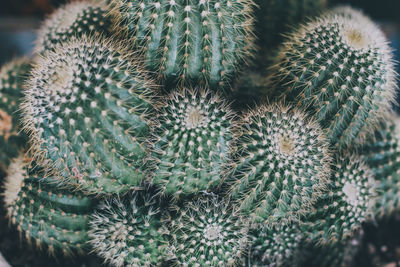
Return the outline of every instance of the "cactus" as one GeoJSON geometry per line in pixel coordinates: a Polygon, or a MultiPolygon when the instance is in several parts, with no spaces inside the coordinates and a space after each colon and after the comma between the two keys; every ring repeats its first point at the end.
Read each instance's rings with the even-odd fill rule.
{"type": "Polygon", "coordinates": [[[252,245],[250,250],[251,260],[249,267],[264,266],[289,266],[293,262],[293,258],[303,237],[298,226],[295,223],[287,226],[276,226],[271,228],[263,227],[263,226],[251,229],[249,235],[252,240],[252,245]]]}
{"type": "Polygon", "coordinates": [[[76,40],[64,43],[37,60],[28,88],[24,105],[24,126],[30,132],[34,148],[34,153],[41,166],[53,168],[58,172],[61,184],[81,189],[90,194],[99,194],[122,193],[140,187],[145,177],[145,163],[146,151],[145,140],[150,130],[148,120],[153,108],[152,103],[155,92],[151,81],[146,78],[146,73],[141,69],[140,64],[133,55],[110,40],[83,37],[76,40]]]}
{"type": "Polygon", "coordinates": [[[375,204],[375,184],[372,170],[363,162],[361,157],[355,156],[342,156],[338,157],[332,167],[332,175],[328,185],[327,191],[323,194],[315,205],[313,211],[305,216],[303,232],[306,232],[307,241],[319,244],[333,244],[336,242],[346,242],[353,237],[355,232],[361,228],[362,223],[372,219],[373,217],[373,208],[375,204]]]}
{"type": "Polygon", "coordinates": [[[28,242],[33,242],[38,247],[46,247],[50,253],[55,253],[61,252],[67,255],[86,252],[88,248],[87,244],[88,236],[86,232],[88,229],[88,216],[92,213],[95,201],[88,198],[77,192],[72,192],[57,188],[43,179],[43,173],[39,170],[30,167],[30,159],[20,155],[20,156],[14,159],[7,170],[8,174],[5,181],[5,187],[4,198],[8,216],[12,224],[16,225],[22,236],[25,236],[28,242]]]}
{"type": "Polygon", "coordinates": [[[368,133],[361,128],[370,130],[374,128],[377,121],[385,109],[389,109],[394,96],[395,82],[395,75],[391,50],[384,35],[373,22],[358,11],[348,9],[346,13],[342,11],[337,14],[330,12],[313,21],[302,26],[294,33],[288,36],[288,40],[281,48],[279,58],[276,63],[273,73],[269,79],[272,87],[288,101],[309,110],[326,131],[332,145],[344,148],[353,145],[355,138],[363,139],[368,133]]]}
{"type": "Polygon", "coordinates": [[[169,228],[171,231],[171,249],[175,261],[172,263],[178,266],[237,266],[242,257],[247,245],[247,241],[248,223],[246,219],[241,217],[226,201],[218,199],[215,195],[205,197],[201,198],[187,204],[183,207],[177,207],[177,212],[169,216],[169,228]]]}
{"type": "Polygon", "coordinates": [[[262,222],[270,226],[274,224],[287,223],[298,220],[301,214],[308,212],[323,188],[325,183],[329,176],[331,156],[328,147],[328,143],[317,124],[313,120],[306,118],[303,112],[278,104],[267,106],[260,106],[250,111],[245,115],[240,124],[242,129],[238,129],[241,133],[238,140],[236,161],[233,167],[233,173],[227,183],[230,187],[229,194],[239,205],[241,211],[250,216],[256,222],[262,222]]]}
{"type": "Polygon", "coordinates": [[[153,183],[161,187],[161,191],[166,194],[172,195],[176,198],[182,195],[194,194],[204,190],[208,191],[215,188],[221,182],[222,174],[229,161],[229,154],[233,140],[233,123],[234,115],[226,101],[218,95],[203,89],[195,90],[183,89],[172,93],[160,104],[156,121],[157,125],[153,135],[153,143],[151,147],[154,170],[153,183]]]}
{"type": "Polygon", "coordinates": [[[184,85],[192,85],[200,83],[206,84],[213,88],[220,89],[226,89],[236,75],[241,66],[249,60],[253,47],[253,24],[252,11],[254,3],[250,0],[224,0],[220,1],[212,0],[208,1],[200,0],[191,1],[183,0],[164,0],[160,1],[150,0],[135,1],[131,0],[111,0],[111,5],[115,28],[119,28],[131,41],[136,48],[144,48],[147,69],[157,73],[166,84],[175,87],[177,81],[184,82],[184,85]]]}
{"type": "Polygon", "coordinates": [[[89,233],[90,243],[93,247],[96,253],[114,266],[131,266],[135,267],[144,266],[158,266],[167,255],[166,250],[168,243],[166,237],[168,232],[161,222],[160,217],[160,201],[150,197],[148,193],[136,192],[122,199],[105,200],[98,211],[91,216],[89,233]]]}
{"type": "Polygon", "coordinates": [[[42,53],[48,50],[54,50],[57,44],[85,35],[94,34],[92,35],[106,34],[106,35],[110,33],[111,23],[111,18],[106,14],[108,13],[107,4],[101,0],[83,0],[81,1],[71,2],[59,8],[44,21],[38,32],[38,36],[35,47],[36,53],[42,53]]]}
{"type": "Polygon", "coordinates": [[[18,157],[19,153],[25,150],[27,139],[26,135],[22,132],[20,132],[20,125],[19,121],[20,117],[19,110],[19,105],[23,97],[22,86],[27,77],[30,69],[30,60],[23,58],[12,61],[4,66],[0,69],[0,169],[6,170],[12,158],[18,157]]]}

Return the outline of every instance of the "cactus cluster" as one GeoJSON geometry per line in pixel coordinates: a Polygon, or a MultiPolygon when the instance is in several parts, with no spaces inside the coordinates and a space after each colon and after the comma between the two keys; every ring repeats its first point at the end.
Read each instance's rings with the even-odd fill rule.
{"type": "Polygon", "coordinates": [[[295,25],[308,16],[313,16],[325,7],[325,0],[273,0],[254,2],[250,0],[92,0],[68,3],[49,17],[40,29],[34,58],[10,63],[0,70],[0,162],[7,173],[3,197],[10,221],[29,241],[55,254],[94,253],[106,263],[115,266],[288,266],[301,262],[314,262],[322,266],[338,266],[356,250],[353,244],[364,224],[399,211],[400,185],[398,134],[398,122],[390,110],[396,87],[396,77],[391,49],[380,29],[362,12],[345,7],[331,9],[301,25],[295,25]],[[265,64],[274,59],[267,72],[252,69],[248,74],[241,71],[252,58],[265,64]],[[238,96],[250,96],[262,90],[268,99],[257,96],[252,107],[241,105],[238,96]],[[265,61],[265,52],[272,56],[265,61]],[[272,44],[279,47],[275,54],[272,44]],[[277,36],[284,33],[283,42],[277,36]]]}

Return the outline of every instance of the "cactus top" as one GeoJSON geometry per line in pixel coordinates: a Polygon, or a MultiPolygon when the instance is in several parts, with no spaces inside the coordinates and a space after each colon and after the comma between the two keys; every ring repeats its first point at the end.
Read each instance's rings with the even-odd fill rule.
{"type": "Polygon", "coordinates": [[[107,15],[107,6],[105,2],[101,0],[82,0],[69,3],[59,8],[44,21],[38,32],[38,37],[36,43],[35,49],[37,53],[42,53],[49,49],[54,49],[57,43],[64,42],[72,38],[78,37],[84,34],[106,34],[109,32],[111,25],[111,20],[107,15]]]}
{"type": "Polygon", "coordinates": [[[315,117],[322,127],[328,129],[327,136],[330,140],[332,145],[343,147],[353,144],[355,138],[365,136],[363,129],[373,129],[383,110],[390,108],[394,98],[395,84],[395,73],[391,50],[383,33],[371,20],[360,13],[351,9],[338,9],[339,13],[329,12],[317,19],[302,26],[295,32],[289,35],[287,41],[280,51],[278,62],[274,69],[274,77],[270,79],[275,82],[275,87],[287,100],[310,110],[315,113],[315,117]]]}
{"type": "Polygon", "coordinates": [[[241,124],[240,135],[237,142],[237,152],[232,177],[227,181],[230,186],[230,196],[237,201],[242,211],[249,215],[257,222],[263,222],[269,225],[282,222],[286,223],[299,219],[300,215],[311,209],[311,205],[324,187],[330,172],[329,166],[331,159],[326,139],[317,123],[307,117],[302,111],[278,104],[267,106],[260,106],[247,113],[242,120],[241,124]]]}
{"type": "Polygon", "coordinates": [[[176,80],[195,84],[201,82],[213,88],[226,88],[231,82],[243,64],[247,62],[251,54],[253,43],[253,23],[252,12],[253,4],[252,0],[196,0],[192,1],[186,0],[112,0],[110,4],[112,6],[115,28],[121,28],[134,45],[145,50],[146,65],[150,70],[158,73],[160,77],[169,82],[176,84],[176,80]]]}
{"type": "Polygon", "coordinates": [[[49,51],[42,57],[37,60],[26,94],[24,123],[31,134],[36,158],[42,166],[51,166],[62,178],[60,182],[75,187],[79,187],[87,193],[105,194],[122,193],[140,186],[145,176],[144,160],[147,154],[144,143],[149,131],[148,118],[151,111],[154,92],[152,82],[148,80],[140,64],[131,53],[110,40],[82,37],[82,38],[64,43],[56,47],[55,51],[49,51]]]}

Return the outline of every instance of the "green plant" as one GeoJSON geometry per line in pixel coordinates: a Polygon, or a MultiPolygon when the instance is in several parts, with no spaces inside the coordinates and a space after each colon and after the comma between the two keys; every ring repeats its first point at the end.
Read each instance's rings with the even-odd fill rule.
{"type": "Polygon", "coordinates": [[[209,191],[216,188],[222,178],[222,174],[229,162],[229,155],[233,140],[234,113],[230,109],[229,104],[218,94],[214,94],[204,89],[193,90],[185,88],[172,93],[167,97],[163,99],[157,111],[153,141],[151,147],[151,154],[154,167],[153,183],[161,187],[162,192],[177,197],[184,195],[195,194],[201,191],[209,191]]]}
{"type": "Polygon", "coordinates": [[[50,178],[44,179],[41,171],[30,166],[30,159],[23,155],[14,159],[8,168],[8,175],[5,181],[5,186],[4,198],[9,218],[11,223],[16,225],[18,229],[28,242],[33,242],[38,247],[46,247],[49,253],[56,253],[61,252],[65,254],[82,253],[87,252],[89,248],[87,245],[88,237],[87,233],[89,216],[92,212],[95,204],[94,200],[84,196],[80,193],[58,188],[53,184],[47,182],[50,178]]]}
{"type": "Polygon", "coordinates": [[[0,169],[6,170],[8,165],[10,164],[10,160],[18,156],[21,152],[25,151],[27,141],[27,137],[24,133],[20,131],[21,129],[19,121],[20,117],[19,110],[19,105],[23,96],[23,83],[26,79],[31,68],[31,63],[29,59],[23,58],[14,60],[3,66],[0,70],[0,169]]]}
{"type": "Polygon", "coordinates": [[[395,74],[391,50],[383,33],[371,20],[357,11],[349,9],[345,12],[341,11],[337,13],[330,12],[302,26],[295,32],[289,35],[287,40],[281,48],[279,57],[270,80],[278,94],[282,95],[286,100],[311,111],[315,118],[327,132],[327,136],[332,144],[341,148],[353,145],[355,138],[362,139],[367,133],[366,129],[370,130],[374,128],[377,120],[381,117],[385,110],[391,108],[391,102],[394,98],[395,84],[395,74]]]}
{"type": "Polygon", "coordinates": [[[100,194],[123,193],[141,186],[144,179],[146,169],[144,160],[147,155],[145,141],[150,130],[148,120],[153,109],[152,100],[155,94],[154,86],[140,66],[134,55],[111,40],[84,37],[64,43],[54,51],[49,51],[42,57],[37,59],[36,66],[32,71],[32,77],[29,81],[24,108],[23,122],[31,135],[35,157],[41,165],[57,171],[60,183],[81,189],[88,193],[100,194]]]}
{"type": "Polygon", "coordinates": [[[147,68],[152,71],[158,73],[159,77],[175,89],[177,81],[184,82],[184,85],[202,83],[214,88],[223,89],[229,89],[229,85],[237,75],[239,70],[243,64],[247,63],[252,54],[253,46],[253,0],[224,0],[220,1],[212,0],[208,1],[202,0],[189,1],[185,0],[164,0],[160,1],[150,0],[135,1],[131,0],[112,0],[110,4],[114,21],[114,28],[120,28],[122,32],[132,43],[135,48],[143,49],[147,68]]]}
{"type": "Polygon", "coordinates": [[[274,224],[285,223],[298,220],[302,214],[309,212],[313,204],[323,189],[330,173],[329,165],[331,158],[327,141],[318,125],[301,111],[278,104],[267,106],[260,106],[248,112],[242,119],[238,133],[236,160],[232,167],[233,173],[227,183],[229,187],[229,196],[238,203],[241,211],[257,222],[262,222],[270,226],[274,224]]]}

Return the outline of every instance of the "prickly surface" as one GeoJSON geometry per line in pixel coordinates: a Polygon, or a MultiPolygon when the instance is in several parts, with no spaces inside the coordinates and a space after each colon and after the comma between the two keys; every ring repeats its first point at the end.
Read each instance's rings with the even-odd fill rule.
{"type": "Polygon", "coordinates": [[[114,28],[122,30],[131,41],[135,47],[143,47],[145,55],[147,68],[157,73],[161,79],[165,81],[168,86],[171,82],[174,86],[178,80],[186,85],[202,83],[217,89],[226,89],[238,72],[242,65],[246,63],[251,56],[253,48],[253,24],[252,11],[254,3],[250,0],[224,0],[220,1],[212,0],[208,1],[198,0],[191,1],[187,0],[142,0],[138,1],[128,0],[114,0],[110,2],[114,19],[114,28]]]}
{"type": "Polygon", "coordinates": [[[21,151],[24,151],[26,147],[27,138],[25,134],[21,132],[20,121],[19,106],[23,96],[23,84],[27,78],[31,67],[31,63],[29,59],[22,58],[14,60],[3,66],[0,70],[0,169],[6,170],[9,164],[11,159],[17,157],[21,151]]]}
{"type": "Polygon", "coordinates": [[[194,90],[184,88],[172,93],[161,102],[157,112],[156,125],[154,132],[151,153],[154,170],[153,183],[159,186],[163,193],[177,197],[197,193],[201,191],[209,191],[219,184],[226,169],[233,140],[233,133],[234,115],[226,101],[217,94],[212,93],[204,89],[194,90]]]}
{"type": "Polygon", "coordinates": [[[302,26],[295,32],[289,35],[287,41],[281,48],[279,57],[270,80],[277,93],[290,102],[309,110],[326,131],[332,145],[342,148],[352,145],[355,139],[365,137],[367,132],[374,128],[383,111],[390,108],[396,86],[392,52],[382,31],[368,18],[357,11],[347,8],[347,12],[341,11],[337,13],[330,12],[302,26]]]}
{"type": "Polygon", "coordinates": [[[215,197],[210,197],[206,199],[200,199],[194,202],[189,203],[183,207],[178,208],[178,212],[170,218],[170,227],[172,239],[171,250],[174,254],[175,259],[174,264],[177,266],[239,266],[238,262],[244,255],[244,250],[247,245],[247,237],[248,225],[246,220],[240,217],[236,211],[232,210],[228,204],[224,201],[219,200],[215,197]]]}
{"type": "Polygon", "coordinates": [[[49,183],[44,180],[41,171],[30,167],[30,159],[20,156],[10,164],[5,182],[5,190],[4,195],[5,203],[10,221],[21,233],[28,241],[40,248],[46,248],[50,254],[61,252],[68,255],[87,252],[89,248],[87,244],[88,238],[87,232],[88,228],[88,218],[94,209],[95,201],[82,195],[81,193],[60,189],[49,183]]]}
{"type": "Polygon", "coordinates": [[[361,226],[365,222],[373,218],[373,210],[375,203],[375,183],[372,170],[363,162],[361,157],[351,156],[342,156],[337,158],[335,162],[332,166],[332,175],[326,190],[315,205],[312,211],[305,216],[304,222],[305,222],[303,230],[308,241],[323,245],[338,242],[347,242],[361,226]]]}
{"type": "Polygon", "coordinates": [[[93,247],[95,252],[107,262],[115,266],[131,266],[135,267],[150,266],[159,266],[165,256],[167,242],[166,235],[168,232],[161,222],[160,217],[160,202],[150,197],[147,193],[140,192],[136,192],[122,199],[115,199],[104,201],[100,208],[95,214],[91,216],[89,236],[90,236],[90,243],[93,247]]]}
{"type": "Polygon", "coordinates": [[[247,113],[242,120],[239,139],[237,143],[237,152],[235,156],[235,163],[232,167],[233,173],[227,183],[230,187],[229,196],[238,203],[241,211],[248,215],[256,222],[262,222],[270,226],[279,223],[286,223],[298,220],[300,215],[310,210],[312,204],[321,192],[330,173],[329,165],[331,158],[328,148],[328,143],[318,125],[306,117],[304,113],[298,110],[289,108],[279,104],[268,106],[260,106],[247,113]]]}
{"type": "Polygon", "coordinates": [[[135,56],[111,41],[83,37],[57,46],[54,52],[50,51],[37,61],[30,80],[24,105],[24,118],[25,128],[30,132],[36,157],[41,165],[53,168],[59,173],[60,183],[84,190],[87,193],[101,194],[122,193],[140,186],[145,177],[145,158],[147,154],[144,142],[150,130],[148,120],[151,112],[154,93],[152,82],[148,80],[135,56]]]}
{"type": "Polygon", "coordinates": [[[69,3],[59,8],[44,21],[38,32],[38,37],[36,43],[35,49],[38,54],[55,48],[57,44],[85,35],[90,35],[109,34],[111,27],[111,18],[106,14],[108,13],[107,4],[102,0],[82,0],[69,3]]]}

